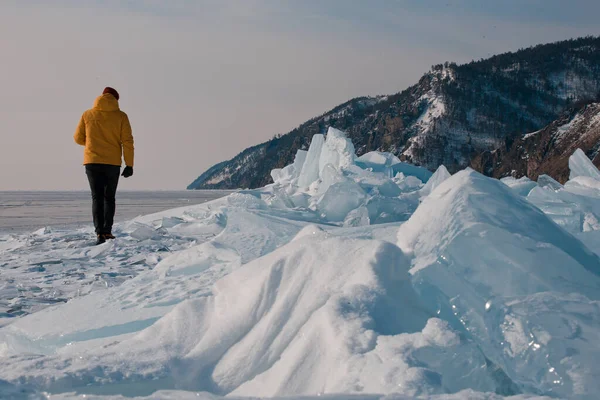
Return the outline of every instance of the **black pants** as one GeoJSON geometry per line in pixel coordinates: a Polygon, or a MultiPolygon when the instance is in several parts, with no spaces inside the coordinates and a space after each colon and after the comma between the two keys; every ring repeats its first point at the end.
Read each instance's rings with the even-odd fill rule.
{"type": "Polygon", "coordinates": [[[86,164],[85,167],[88,180],[90,185],[93,203],[92,207],[95,230],[97,234],[112,233],[112,228],[116,207],[115,199],[120,173],[120,166],[100,164],[86,164]]]}

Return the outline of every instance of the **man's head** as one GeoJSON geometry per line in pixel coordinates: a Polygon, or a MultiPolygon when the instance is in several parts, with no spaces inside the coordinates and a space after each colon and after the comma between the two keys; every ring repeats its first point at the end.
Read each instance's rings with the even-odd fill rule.
{"type": "Polygon", "coordinates": [[[103,94],[108,94],[106,93],[113,95],[118,101],[119,99],[119,94],[114,88],[110,87],[107,87],[103,90],[103,94]]]}

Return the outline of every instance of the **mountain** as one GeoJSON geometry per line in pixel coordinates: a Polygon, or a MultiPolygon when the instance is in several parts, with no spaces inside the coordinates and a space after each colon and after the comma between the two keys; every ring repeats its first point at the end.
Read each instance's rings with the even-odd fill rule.
{"type": "Polygon", "coordinates": [[[216,165],[200,176],[188,189],[215,189],[260,187],[271,182],[270,171],[291,163],[297,150],[307,148],[313,135],[317,133],[325,133],[329,126],[346,131],[354,144],[358,155],[374,150],[391,152],[401,159],[433,170],[443,163],[451,173],[467,166],[482,153],[502,148],[508,149],[527,133],[539,130],[558,118],[568,109],[578,103],[597,99],[600,92],[600,37],[584,37],[525,49],[462,65],[451,63],[435,65],[416,84],[401,92],[390,96],[364,97],[353,99],[316,118],[310,120],[286,134],[245,150],[231,160],[216,165]]]}
{"type": "Polygon", "coordinates": [[[569,178],[569,157],[579,148],[583,150],[596,166],[600,166],[600,158],[598,154],[600,150],[600,103],[595,102],[569,109],[559,118],[540,130],[526,135],[514,142],[508,150],[504,148],[482,153],[472,161],[472,166],[477,170],[494,177],[512,176],[517,177],[526,176],[535,180],[539,175],[546,174],[552,176],[561,183],[565,183],[569,178]]]}

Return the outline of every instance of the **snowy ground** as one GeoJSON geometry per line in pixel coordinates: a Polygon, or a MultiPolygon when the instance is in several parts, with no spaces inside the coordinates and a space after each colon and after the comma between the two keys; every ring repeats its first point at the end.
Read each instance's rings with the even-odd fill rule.
{"type": "Polygon", "coordinates": [[[300,151],[294,164],[272,174],[276,183],[265,188],[240,192],[209,203],[167,211],[118,224],[116,241],[90,247],[90,231],[42,230],[31,234],[0,236],[0,360],[0,398],[120,399],[138,396],[149,399],[275,397],[349,399],[430,399],[571,398],[594,399],[600,391],[600,257],[600,182],[590,161],[579,151],[571,159],[572,178],[564,187],[547,176],[537,181],[506,179],[500,182],[467,169],[452,176],[442,167],[432,176],[428,171],[402,163],[390,154],[372,153],[356,159],[353,146],[340,131],[330,130],[326,138],[317,136],[307,153],[300,151]]]}

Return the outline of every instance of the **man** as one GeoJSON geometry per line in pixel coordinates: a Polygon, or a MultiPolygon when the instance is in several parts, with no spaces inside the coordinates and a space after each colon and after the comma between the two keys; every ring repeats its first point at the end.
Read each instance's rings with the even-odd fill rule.
{"type": "Polygon", "coordinates": [[[76,143],[85,147],[84,154],[84,163],[91,190],[93,202],[93,219],[97,236],[97,244],[103,243],[108,239],[114,239],[112,228],[116,206],[115,205],[115,198],[123,155],[125,166],[122,176],[127,178],[133,175],[134,152],[134,143],[131,126],[127,115],[118,108],[119,93],[111,87],[106,87],[102,95],[96,98],[93,108],[84,112],[74,135],[74,139],[76,143]]]}

